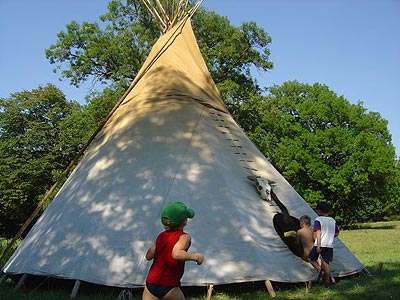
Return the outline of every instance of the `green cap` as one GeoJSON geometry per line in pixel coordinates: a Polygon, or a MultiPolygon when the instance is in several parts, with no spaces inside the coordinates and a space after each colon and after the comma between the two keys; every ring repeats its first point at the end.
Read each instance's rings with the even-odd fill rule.
{"type": "Polygon", "coordinates": [[[194,210],[190,208],[187,208],[186,205],[181,202],[177,201],[172,201],[164,206],[161,213],[161,221],[163,225],[168,226],[176,226],[181,224],[188,218],[192,218],[196,215],[195,214],[194,210]]]}

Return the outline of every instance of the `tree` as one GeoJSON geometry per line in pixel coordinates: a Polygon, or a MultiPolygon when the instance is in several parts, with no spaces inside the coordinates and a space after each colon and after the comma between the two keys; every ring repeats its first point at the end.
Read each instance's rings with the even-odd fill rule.
{"type": "MultiPolygon", "coordinates": [[[[160,32],[147,9],[140,0],[128,0],[126,6],[119,1],[115,0],[109,3],[108,12],[99,18],[102,24],[84,22],[80,24],[72,22],[66,26],[66,31],[61,31],[58,35],[58,41],[46,50],[46,55],[51,64],[58,64],[55,70],[64,68],[61,76],[68,79],[76,86],[89,79],[107,84],[111,83],[126,87],[133,80],[148,54],[152,46],[159,36],[160,32]]],[[[260,93],[260,88],[251,74],[251,67],[264,71],[271,69],[273,64],[269,61],[269,46],[271,39],[266,33],[253,22],[244,23],[239,27],[232,26],[227,19],[205,9],[201,7],[193,17],[194,29],[199,46],[210,72],[230,110],[235,116],[240,106],[250,95],[260,93]]]]}
{"type": "Polygon", "coordinates": [[[68,67],[62,71],[62,77],[69,79],[73,85],[78,87],[83,82],[89,79],[93,79],[102,83],[115,82],[128,79],[127,83],[133,80],[159,34],[159,30],[141,1],[133,0],[124,5],[119,1],[111,1],[108,6],[109,11],[99,19],[103,24],[84,22],[80,24],[74,21],[66,25],[66,32],[62,31],[58,34],[58,41],[46,50],[46,55],[51,64],[60,63],[55,70],[61,69],[63,63],[68,67]]]}
{"type": "MultiPolygon", "coordinates": [[[[120,1],[114,0],[109,3],[107,13],[100,17],[100,24],[85,22],[81,24],[74,21],[66,25],[66,30],[58,33],[58,41],[46,50],[46,55],[51,64],[57,64],[55,71],[61,70],[61,76],[70,80],[71,84],[78,86],[83,82],[91,80],[105,84],[106,88],[100,92],[93,92],[87,96],[88,104],[84,107],[66,100],[64,95],[52,85],[27,92],[19,92],[11,95],[9,99],[1,99],[0,112],[0,166],[1,174],[7,174],[0,179],[0,214],[7,217],[0,219],[0,233],[11,235],[17,230],[36,205],[42,196],[95,130],[135,77],[160,33],[153,18],[140,0],[128,0],[125,5],[120,1]]],[[[272,63],[268,61],[270,37],[254,23],[245,23],[239,27],[231,26],[227,19],[201,8],[193,19],[195,32],[198,37],[200,48],[206,58],[206,62],[230,109],[237,112],[247,96],[261,91],[250,71],[253,66],[264,71],[272,68],[272,63]]]]}
{"type": "Polygon", "coordinates": [[[0,235],[9,236],[15,233],[32,212],[41,197],[52,184],[54,180],[53,176],[58,170],[63,170],[78,150],[80,138],[69,134],[62,122],[74,112],[80,110],[80,104],[73,102],[68,102],[62,92],[54,86],[50,85],[29,91],[18,92],[10,95],[9,99],[0,99],[0,175],[0,213],[2,217],[0,221],[0,235]]]}
{"type": "Polygon", "coordinates": [[[355,222],[383,220],[386,207],[391,207],[396,188],[394,184],[396,181],[395,152],[387,126],[387,121],[381,118],[377,112],[367,112],[360,102],[356,105],[351,104],[343,97],[338,96],[326,86],[320,84],[308,85],[294,81],[270,88],[268,96],[261,101],[249,102],[249,107],[244,107],[242,114],[251,111],[251,121],[242,125],[250,137],[303,197],[313,206],[322,199],[331,203],[337,219],[345,226],[350,226],[355,222]]]}
{"type": "Polygon", "coordinates": [[[400,218],[400,161],[398,158],[395,163],[395,175],[391,178],[391,182],[387,182],[390,187],[389,194],[388,200],[389,199],[386,204],[383,211],[384,216],[384,220],[399,220],[400,218]]]}
{"type": "Polygon", "coordinates": [[[240,111],[243,104],[250,98],[255,95],[259,95],[261,90],[256,81],[251,74],[251,69],[254,68],[260,71],[264,72],[272,69],[273,65],[269,60],[270,51],[268,47],[272,40],[263,29],[257,26],[255,22],[246,22],[237,27],[232,26],[227,18],[208,11],[203,8],[195,14],[193,20],[195,33],[199,47],[212,77],[218,88],[231,114],[236,118],[240,111]]]}

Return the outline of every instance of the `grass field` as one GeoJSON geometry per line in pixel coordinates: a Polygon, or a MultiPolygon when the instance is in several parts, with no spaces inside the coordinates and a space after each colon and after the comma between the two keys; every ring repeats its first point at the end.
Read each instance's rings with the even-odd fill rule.
{"type": "MultiPolygon", "coordinates": [[[[275,299],[280,300],[292,299],[303,300],[315,299],[326,300],[341,300],[345,299],[358,300],[377,300],[400,299],[400,221],[363,224],[354,230],[340,232],[340,238],[370,272],[373,276],[368,276],[363,273],[339,280],[337,284],[328,289],[317,285],[308,293],[303,285],[289,285],[285,286],[274,284],[274,288],[277,296],[275,299]],[[383,263],[382,271],[378,272],[378,263],[383,263]]],[[[14,293],[14,283],[6,282],[0,289],[0,299],[15,300],[23,299],[42,300],[69,299],[70,289],[49,289],[44,285],[38,289],[23,289],[14,293]]],[[[244,288],[233,287],[228,290],[221,287],[214,287],[212,300],[264,300],[270,298],[264,286],[260,283],[249,284],[244,288]]],[[[107,291],[97,291],[91,292],[83,291],[78,294],[78,299],[85,300],[117,300],[119,290],[107,291]]],[[[187,300],[195,300],[206,299],[206,288],[189,292],[187,300]]],[[[134,300],[141,299],[140,291],[134,292],[134,300]]],[[[5,247],[3,242],[0,247],[5,247]]]]}

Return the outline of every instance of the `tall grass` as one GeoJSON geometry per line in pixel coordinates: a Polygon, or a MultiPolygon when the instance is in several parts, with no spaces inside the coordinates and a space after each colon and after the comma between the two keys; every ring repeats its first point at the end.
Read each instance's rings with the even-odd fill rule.
{"type": "MultiPolygon", "coordinates": [[[[322,286],[315,285],[308,293],[303,285],[285,285],[274,284],[277,300],[307,300],[311,299],[332,300],[375,300],[400,299],[400,221],[392,221],[367,224],[361,224],[356,230],[340,232],[340,238],[370,272],[372,276],[363,273],[339,280],[337,284],[328,289],[322,286]],[[380,273],[378,267],[380,263],[384,264],[380,273]]],[[[0,299],[14,300],[23,299],[39,300],[68,299],[71,290],[59,289],[50,289],[43,287],[35,290],[23,289],[17,292],[13,290],[15,283],[8,282],[0,288],[0,299]]],[[[236,287],[228,289],[216,286],[212,296],[212,300],[264,300],[270,298],[263,284],[255,283],[247,285],[245,289],[236,287]]],[[[116,300],[120,291],[116,290],[103,292],[93,291],[83,291],[78,294],[78,299],[85,300],[116,300]]],[[[206,300],[206,288],[188,292],[187,300],[206,300]]],[[[134,290],[134,299],[141,299],[140,290],[134,290]]],[[[5,247],[3,242],[0,247],[5,247]]]]}

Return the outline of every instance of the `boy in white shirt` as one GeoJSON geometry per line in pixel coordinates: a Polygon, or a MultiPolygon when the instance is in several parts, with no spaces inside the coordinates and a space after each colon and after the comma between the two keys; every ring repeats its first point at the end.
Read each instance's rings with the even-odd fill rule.
{"type": "Polygon", "coordinates": [[[330,263],[333,259],[333,243],[334,239],[339,233],[339,229],[336,222],[333,218],[329,216],[329,211],[330,209],[328,203],[324,202],[320,202],[316,207],[316,211],[319,216],[315,219],[313,229],[314,233],[315,241],[314,245],[309,255],[310,262],[316,262],[321,254],[321,267],[325,274],[325,283],[326,287],[330,287],[330,263]]]}

